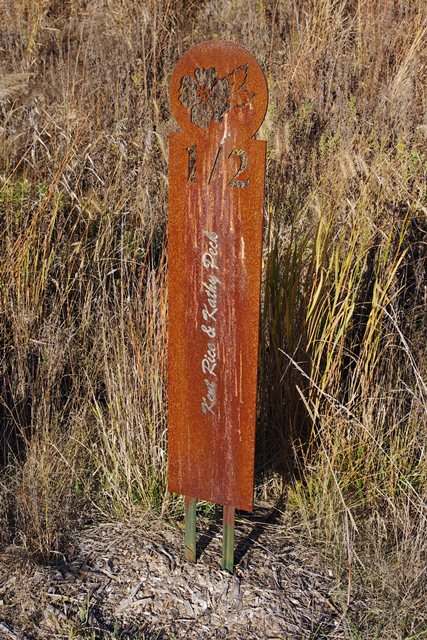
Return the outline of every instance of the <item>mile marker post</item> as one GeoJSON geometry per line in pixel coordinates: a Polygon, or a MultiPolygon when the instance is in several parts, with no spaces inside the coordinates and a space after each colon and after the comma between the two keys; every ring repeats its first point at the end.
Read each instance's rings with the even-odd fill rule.
{"type": "Polygon", "coordinates": [[[266,78],[253,55],[240,45],[223,41],[208,41],[194,46],[181,57],[172,73],[169,104],[180,129],[169,136],[168,304],[168,361],[169,449],[168,478],[169,490],[185,496],[185,558],[194,561],[196,557],[196,498],[224,505],[223,569],[232,572],[234,563],[234,529],[235,509],[253,511],[254,456],[259,328],[260,287],[266,143],[254,137],[264,118],[268,100],[266,78]]]}

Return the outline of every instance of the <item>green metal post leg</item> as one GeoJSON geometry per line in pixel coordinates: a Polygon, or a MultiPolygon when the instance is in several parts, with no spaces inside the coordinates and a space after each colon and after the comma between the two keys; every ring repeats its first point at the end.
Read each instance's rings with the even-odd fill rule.
{"type": "Polygon", "coordinates": [[[223,517],[224,523],[223,546],[223,560],[222,565],[223,569],[233,574],[234,564],[234,539],[235,517],[235,508],[230,506],[224,506],[224,512],[223,517]]]}
{"type": "Polygon", "coordinates": [[[197,503],[195,498],[185,496],[184,500],[185,510],[185,521],[184,554],[187,561],[196,562],[196,505],[197,503]]]}

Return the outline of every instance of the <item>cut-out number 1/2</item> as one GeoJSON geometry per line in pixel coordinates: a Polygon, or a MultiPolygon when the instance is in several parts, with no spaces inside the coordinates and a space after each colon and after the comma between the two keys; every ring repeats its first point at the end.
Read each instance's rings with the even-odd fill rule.
{"type": "MultiPolygon", "coordinates": [[[[247,170],[249,163],[247,151],[235,147],[228,156],[229,159],[234,156],[238,157],[240,162],[238,169],[228,182],[229,185],[236,188],[246,188],[249,183],[249,179],[242,179],[238,178],[247,170]]],[[[195,143],[189,147],[187,147],[188,161],[188,167],[187,182],[195,182],[197,173],[197,148],[195,143]]],[[[217,150],[208,178],[208,184],[211,182],[224,146],[220,145],[217,150]]]]}
{"type": "Polygon", "coordinates": [[[194,144],[187,148],[188,158],[188,179],[187,177],[188,182],[194,182],[196,177],[196,145],[194,144]]]}
{"type": "Polygon", "coordinates": [[[247,152],[242,149],[234,148],[231,152],[228,157],[237,156],[240,161],[240,165],[237,171],[234,176],[230,179],[229,184],[234,187],[239,188],[246,188],[249,183],[249,179],[242,180],[238,179],[240,175],[246,171],[248,166],[248,156],[247,152]]]}

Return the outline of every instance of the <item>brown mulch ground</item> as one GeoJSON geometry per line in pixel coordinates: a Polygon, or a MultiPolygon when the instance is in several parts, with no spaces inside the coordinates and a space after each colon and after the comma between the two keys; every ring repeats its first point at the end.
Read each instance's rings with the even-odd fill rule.
{"type": "Polygon", "coordinates": [[[237,519],[236,557],[237,563],[235,574],[231,576],[221,570],[221,522],[208,522],[199,536],[200,557],[196,565],[185,562],[182,555],[182,531],[166,523],[105,523],[82,530],[68,557],[55,566],[43,566],[32,561],[18,547],[10,546],[0,554],[0,639],[21,640],[59,638],[73,639],[77,638],[168,639],[295,639],[349,638],[344,614],[333,598],[337,583],[332,574],[319,569],[315,553],[310,554],[290,528],[272,522],[273,511],[259,508],[254,517],[237,519]]]}

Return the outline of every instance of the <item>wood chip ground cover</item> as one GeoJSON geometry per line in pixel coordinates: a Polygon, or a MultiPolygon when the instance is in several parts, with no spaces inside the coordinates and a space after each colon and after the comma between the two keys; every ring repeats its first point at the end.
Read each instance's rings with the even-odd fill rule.
{"type": "Polygon", "coordinates": [[[221,522],[206,524],[199,536],[199,560],[195,565],[185,562],[182,555],[182,531],[164,523],[154,523],[150,526],[133,523],[106,523],[83,529],[75,540],[70,554],[55,566],[42,566],[27,558],[20,547],[10,546],[0,554],[0,638],[11,639],[83,638],[162,639],[186,638],[269,639],[349,638],[346,619],[333,597],[338,583],[331,573],[320,570],[314,552],[310,555],[294,534],[287,534],[282,527],[266,523],[260,519],[239,519],[237,525],[236,558],[238,563],[235,574],[231,576],[221,570],[221,522]]]}

